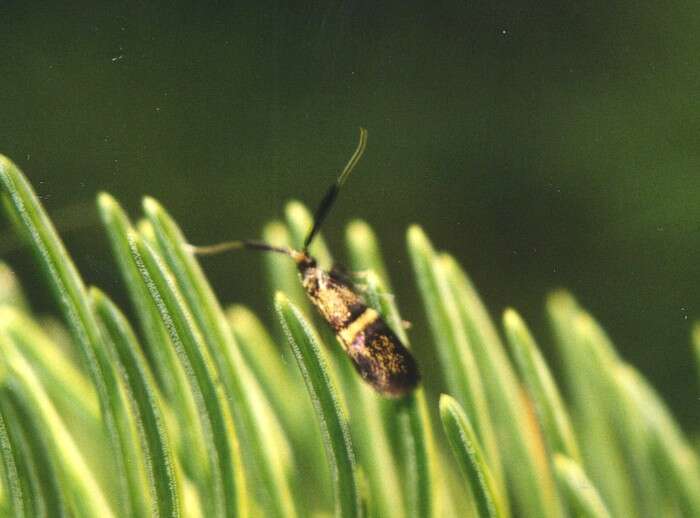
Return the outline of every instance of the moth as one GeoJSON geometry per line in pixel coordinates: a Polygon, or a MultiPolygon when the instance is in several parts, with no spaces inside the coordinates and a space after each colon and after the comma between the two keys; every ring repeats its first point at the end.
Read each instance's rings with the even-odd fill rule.
{"type": "Polygon", "coordinates": [[[312,227],[304,240],[302,250],[275,246],[259,241],[249,240],[229,241],[209,246],[190,246],[190,250],[199,255],[217,254],[229,250],[246,249],[285,254],[296,263],[302,285],[308,297],[323,318],[335,332],[337,339],[352,362],[355,369],[364,380],[383,396],[397,398],[410,393],[419,384],[420,376],[417,364],[410,352],[386,323],[375,309],[368,306],[353,284],[335,268],[329,272],[319,267],[316,260],[310,255],[308,249],[321,227],[347,178],[359,161],[366,147],[367,131],[361,127],[358,146],[339,176],[328,190],[315,211],[312,227]]]}

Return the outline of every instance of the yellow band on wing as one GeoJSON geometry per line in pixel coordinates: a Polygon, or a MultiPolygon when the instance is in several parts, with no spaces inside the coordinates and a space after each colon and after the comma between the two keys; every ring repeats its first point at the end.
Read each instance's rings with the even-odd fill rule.
{"type": "Polygon", "coordinates": [[[338,335],[345,344],[351,344],[355,337],[367,327],[379,318],[379,314],[373,308],[368,308],[344,329],[339,331],[338,335]]]}

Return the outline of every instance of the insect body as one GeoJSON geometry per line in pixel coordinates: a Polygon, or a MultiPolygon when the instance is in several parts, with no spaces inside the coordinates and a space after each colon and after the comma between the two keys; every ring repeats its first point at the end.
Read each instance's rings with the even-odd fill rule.
{"type": "Polygon", "coordinates": [[[333,329],[338,340],[363,379],[384,396],[397,397],[405,395],[417,386],[420,376],[416,363],[409,351],[376,311],[368,306],[349,281],[335,271],[326,271],[317,266],[316,260],[308,254],[308,247],[320,228],[345,180],[361,157],[366,144],[366,130],[361,129],[359,145],[341,174],[326,194],[315,213],[313,226],[305,240],[302,250],[279,247],[256,241],[233,241],[205,247],[190,247],[197,254],[212,254],[235,249],[251,249],[281,253],[291,257],[297,265],[303,287],[314,306],[333,329]]]}
{"type": "Polygon", "coordinates": [[[302,280],[302,284],[310,299],[323,317],[335,331],[337,338],[352,361],[355,368],[362,378],[383,395],[397,397],[406,394],[416,386],[420,378],[416,364],[411,354],[381,317],[377,311],[367,306],[349,283],[332,272],[327,272],[318,267],[312,258],[304,256],[297,263],[302,280]]]}

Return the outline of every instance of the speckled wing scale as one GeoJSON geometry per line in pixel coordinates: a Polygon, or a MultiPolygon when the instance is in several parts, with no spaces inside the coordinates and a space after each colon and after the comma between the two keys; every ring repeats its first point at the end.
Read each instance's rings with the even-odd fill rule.
{"type": "Polygon", "coordinates": [[[388,397],[400,397],[406,395],[418,385],[420,376],[416,363],[412,355],[382,318],[376,310],[367,306],[362,298],[349,282],[318,267],[315,260],[308,252],[308,248],[333,204],[343,184],[363,153],[366,143],[366,130],[361,129],[358,147],[338,178],[325,195],[315,213],[313,226],[305,240],[302,250],[279,247],[256,241],[232,241],[205,247],[190,246],[191,251],[204,255],[237,249],[251,249],[281,253],[289,256],[296,262],[303,286],[310,299],[321,315],[335,331],[338,340],[362,378],[381,394],[388,397]]]}
{"type": "Polygon", "coordinates": [[[336,332],[336,337],[351,360],[355,368],[362,378],[380,393],[390,397],[400,397],[411,391],[418,384],[420,377],[416,363],[408,350],[381,317],[377,311],[367,306],[352,286],[317,267],[314,263],[302,259],[298,263],[303,285],[310,299],[323,317],[336,332]]]}

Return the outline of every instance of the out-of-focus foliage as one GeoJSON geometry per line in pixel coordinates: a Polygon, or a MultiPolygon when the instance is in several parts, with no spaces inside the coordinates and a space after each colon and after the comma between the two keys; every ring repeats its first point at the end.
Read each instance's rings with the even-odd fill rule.
{"type": "MultiPolygon", "coordinates": [[[[620,356],[599,323],[565,291],[551,295],[546,308],[564,370],[564,393],[522,317],[513,308],[504,312],[502,333],[490,317],[472,283],[453,256],[436,251],[421,228],[414,226],[407,231],[407,246],[432,338],[412,347],[419,358],[438,357],[439,367],[424,371],[424,382],[411,394],[399,400],[384,399],[369,388],[352,369],[324,323],[316,327],[310,305],[299,290],[275,294],[275,312],[285,333],[268,332],[252,311],[239,306],[224,312],[177,224],[153,198],[144,199],[145,219],[133,226],[115,198],[101,193],[98,204],[115,261],[131,296],[134,327],[105,292],[85,284],[30,184],[13,163],[0,155],[0,193],[9,219],[31,250],[62,315],[63,324],[49,321],[29,309],[15,273],[3,263],[0,273],[0,516],[17,517],[54,516],[247,516],[428,517],[591,516],[697,516],[700,512],[700,469],[697,452],[650,383],[620,356]]],[[[408,346],[409,342],[375,234],[358,220],[347,228],[348,253],[361,276],[361,292],[408,346]]],[[[286,222],[266,227],[276,240],[298,247],[310,213],[295,201],[288,206],[286,222]]],[[[270,260],[268,285],[294,286],[296,272],[270,260]]],[[[322,261],[333,261],[321,237],[313,249],[322,261]]],[[[693,333],[697,354],[700,333],[693,333]]]]}

